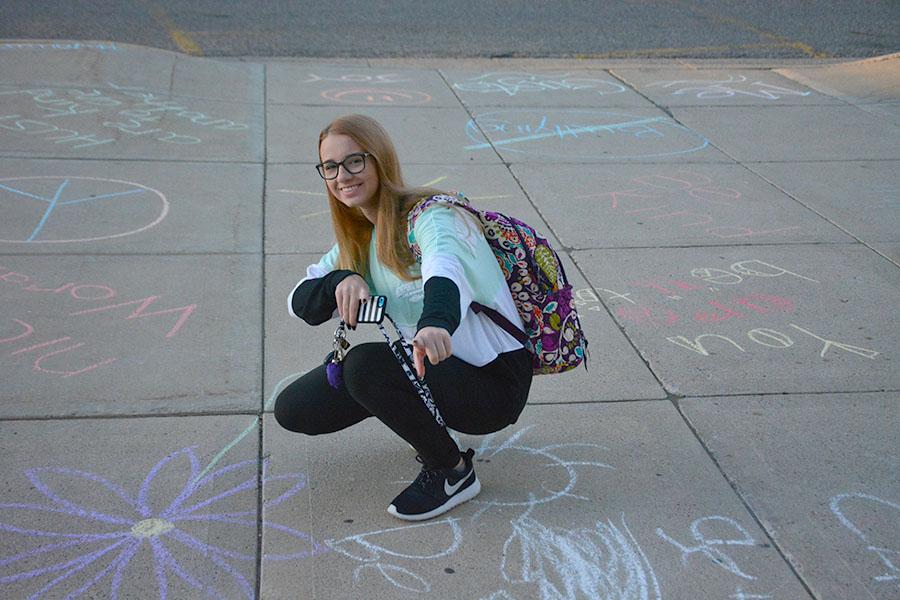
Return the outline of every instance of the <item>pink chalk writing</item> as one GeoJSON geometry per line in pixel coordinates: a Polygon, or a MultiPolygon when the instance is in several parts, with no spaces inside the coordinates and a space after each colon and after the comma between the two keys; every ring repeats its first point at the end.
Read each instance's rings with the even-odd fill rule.
{"type": "MultiPolygon", "coordinates": [[[[50,285],[39,283],[35,277],[0,266],[0,285],[15,289],[18,293],[53,296],[76,304],[76,310],[59,313],[71,317],[79,317],[101,313],[121,315],[124,321],[151,318],[174,318],[174,323],[163,321],[167,327],[164,337],[168,339],[177,335],[185,326],[198,306],[193,304],[168,308],[160,306],[162,296],[156,295],[130,300],[108,302],[119,298],[120,294],[111,286],[71,281],[63,283],[50,285]]],[[[13,318],[5,323],[0,322],[0,351],[12,359],[23,357],[33,357],[32,371],[67,378],[91,372],[117,361],[117,357],[96,358],[90,340],[79,340],[67,335],[37,335],[35,326],[25,320],[13,318]]]]}
{"type": "MultiPolygon", "coordinates": [[[[109,286],[69,282],[57,287],[39,287],[30,276],[0,267],[0,281],[20,286],[21,291],[37,293],[61,294],[65,291],[73,300],[88,301],[108,300],[118,296],[117,291],[109,286]]],[[[84,309],[69,313],[71,317],[102,312],[124,307],[137,306],[134,310],[124,318],[128,320],[140,318],[177,314],[178,318],[165,335],[166,338],[171,338],[179,332],[196,309],[196,304],[147,312],[149,308],[163,297],[156,295],[152,295],[144,298],[84,309]]]]}
{"type": "MultiPolygon", "coordinates": [[[[8,353],[7,356],[16,356],[42,351],[34,360],[32,366],[34,372],[41,372],[66,378],[87,373],[108,364],[115,362],[118,358],[108,358],[87,364],[78,368],[71,368],[72,356],[66,356],[70,363],[65,365],[66,368],[51,368],[42,364],[51,358],[71,353],[86,347],[87,342],[78,342],[61,348],[57,347],[49,351],[45,350],[57,345],[72,341],[71,336],[62,337],[20,348],[8,353]]],[[[21,333],[0,339],[0,345],[12,344],[22,340],[30,340],[34,334],[34,327],[27,322],[17,319],[11,320],[22,329],[21,333]]]]}
{"type": "Polygon", "coordinates": [[[717,220],[734,215],[743,219],[742,193],[734,188],[716,185],[712,178],[694,172],[680,171],[673,175],[661,174],[633,177],[626,189],[576,196],[576,198],[595,198],[607,201],[610,210],[627,216],[638,215],[649,221],[668,221],[683,228],[702,227],[705,233],[720,239],[731,239],[764,236],[800,229],[799,225],[790,225],[774,228],[756,228],[744,225],[716,224],[717,220]],[[705,209],[708,205],[719,208],[714,216],[705,209]]]}
{"type": "Polygon", "coordinates": [[[672,325],[679,322],[680,318],[677,313],[670,309],[644,306],[620,306],[614,313],[622,320],[640,325],[665,326],[672,325]]]}
{"type": "MultiPolygon", "coordinates": [[[[718,323],[734,318],[747,318],[750,312],[758,314],[783,313],[793,313],[796,307],[795,302],[788,298],[778,296],[762,294],[751,294],[746,296],[723,301],[715,300],[706,301],[706,305],[715,310],[700,310],[693,312],[693,321],[700,323],[718,323]]],[[[621,320],[640,325],[661,326],[668,326],[679,322],[681,318],[677,312],[671,308],[651,305],[641,305],[621,306],[614,312],[621,320]]]]}
{"type": "MultiPolygon", "coordinates": [[[[631,286],[651,290],[657,302],[666,302],[665,306],[652,302],[636,302],[627,298],[630,294],[615,293],[614,299],[627,299],[630,305],[620,305],[612,312],[620,322],[649,327],[671,326],[689,321],[708,325],[781,314],[794,314],[798,303],[792,298],[772,294],[752,292],[739,296],[721,292],[719,288],[734,289],[751,281],[757,284],[778,278],[820,284],[815,279],[777,265],[756,259],[732,262],[727,268],[707,267],[691,269],[690,274],[694,282],[668,278],[638,280],[630,282],[631,286]],[[706,300],[702,309],[690,308],[678,311],[684,296],[691,296],[694,302],[709,291],[716,292],[717,298],[706,300]],[[707,285],[695,283],[699,280],[707,285]]],[[[817,341],[822,344],[818,354],[824,359],[828,353],[840,351],[870,359],[880,356],[879,351],[824,337],[795,323],[780,324],[781,330],[763,326],[750,329],[740,336],[730,336],[709,332],[689,336],[679,335],[664,337],[668,342],[702,356],[738,351],[747,353],[742,335],[758,346],[774,349],[794,348],[797,334],[802,334],[799,339],[817,341]]]]}
{"type": "Polygon", "coordinates": [[[160,296],[151,296],[143,299],[126,302],[105,306],[92,308],[70,313],[73,316],[89,314],[119,308],[125,306],[140,305],[124,319],[128,320],[137,318],[158,316],[173,313],[180,313],[180,316],[165,337],[168,338],[175,336],[193,312],[197,305],[194,304],[184,307],[159,310],[153,312],[145,313],[146,309],[160,298],[160,296]]]}

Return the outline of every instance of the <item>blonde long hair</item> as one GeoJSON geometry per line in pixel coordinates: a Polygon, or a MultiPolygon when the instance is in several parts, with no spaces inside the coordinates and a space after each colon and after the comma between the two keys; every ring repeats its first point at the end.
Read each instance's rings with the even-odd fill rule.
{"type": "Polygon", "coordinates": [[[409,281],[417,279],[408,272],[415,260],[407,242],[406,217],[409,210],[422,198],[441,192],[427,188],[407,188],[404,184],[395,147],[385,129],[375,120],[364,115],[354,114],[337,118],[322,130],[319,136],[319,148],[327,135],[348,135],[365,151],[372,155],[366,165],[367,169],[374,166],[377,170],[379,184],[375,196],[377,211],[377,222],[374,227],[359,208],[346,206],[337,199],[326,185],[333,227],[339,248],[338,268],[356,271],[365,277],[368,270],[368,255],[373,228],[377,239],[376,253],[379,261],[402,279],[409,281]]]}

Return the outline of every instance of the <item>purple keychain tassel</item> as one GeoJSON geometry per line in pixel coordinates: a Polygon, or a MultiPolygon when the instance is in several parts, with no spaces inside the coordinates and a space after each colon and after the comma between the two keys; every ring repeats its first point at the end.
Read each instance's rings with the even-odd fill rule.
{"type": "Polygon", "coordinates": [[[345,323],[341,321],[334,333],[334,349],[326,367],[326,377],[329,385],[335,389],[339,389],[343,382],[343,365],[342,363],[346,349],[350,346],[345,337],[345,323]]]}
{"type": "Polygon", "coordinates": [[[337,362],[333,359],[328,362],[326,369],[326,374],[329,385],[335,389],[339,389],[343,382],[342,369],[342,362],[337,362]]]}

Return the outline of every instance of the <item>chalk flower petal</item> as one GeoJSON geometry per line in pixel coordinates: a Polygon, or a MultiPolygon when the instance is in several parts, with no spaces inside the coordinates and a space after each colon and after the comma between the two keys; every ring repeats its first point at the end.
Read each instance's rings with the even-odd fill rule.
{"type": "MultiPolygon", "coordinates": [[[[44,499],[44,503],[0,503],[0,529],[5,539],[17,537],[14,553],[0,557],[0,586],[14,586],[0,597],[27,597],[35,600],[48,597],[158,597],[162,599],[186,597],[254,598],[254,587],[244,572],[254,570],[258,526],[258,460],[241,461],[203,474],[195,448],[187,447],[163,457],[147,474],[134,495],[95,473],[68,468],[44,467],[26,470],[25,475],[44,499]],[[151,582],[155,589],[151,592],[146,587],[151,582]]],[[[310,557],[327,550],[310,536],[287,526],[263,520],[262,531],[278,538],[275,546],[289,551],[262,557],[266,560],[292,560],[310,557]]],[[[305,487],[306,479],[302,474],[267,475],[268,464],[262,463],[262,486],[274,492],[262,509],[285,502],[305,487]]]]}

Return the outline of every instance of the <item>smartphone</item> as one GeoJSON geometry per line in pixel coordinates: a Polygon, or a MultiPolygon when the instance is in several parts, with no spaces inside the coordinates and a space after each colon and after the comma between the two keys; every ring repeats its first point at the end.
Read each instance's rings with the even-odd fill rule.
{"type": "Polygon", "coordinates": [[[362,301],[359,306],[357,318],[357,323],[381,323],[384,318],[386,306],[386,296],[373,296],[366,300],[362,301]]]}

